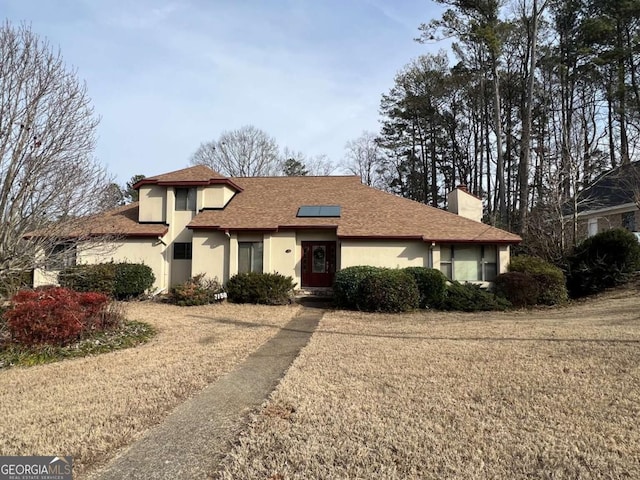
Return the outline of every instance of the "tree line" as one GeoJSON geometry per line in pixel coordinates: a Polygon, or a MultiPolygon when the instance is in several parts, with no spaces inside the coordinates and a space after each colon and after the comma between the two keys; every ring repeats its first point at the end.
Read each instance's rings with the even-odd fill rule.
{"type": "Polygon", "coordinates": [[[484,200],[487,222],[526,235],[539,232],[542,223],[558,222],[566,213],[566,204],[577,205],[580,191],[604,171],[637,160],[640,135],[640,0],[438,0],[449,8],[440,17],[420,26],[417,41],[427,44],[450,38],[451,48],[411,60],[395,77],[393,86],[381,97],[381,129],[374,142],[379,149],[376,161],[368,166],[371,182],[405,197],[439,207],[445,206],[447,192],[462,183],[484,200]]]}

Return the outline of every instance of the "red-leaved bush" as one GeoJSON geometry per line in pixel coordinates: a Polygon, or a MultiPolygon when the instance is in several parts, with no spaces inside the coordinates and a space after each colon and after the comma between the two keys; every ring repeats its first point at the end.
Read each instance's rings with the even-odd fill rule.
{"type": "Polygon", "coordinates": [[[80,337],[85,330],[94,329],[101,324],[100,318],[108,303],[108,299],[105,295],[97,293],[80,293],[61,287],[32,290],[23,290],[14,295],[11,301],[12,306],[5,314],[9,330],[13,339],[21,344],[30,345],[50,344],[63,345],[80,337]]]}

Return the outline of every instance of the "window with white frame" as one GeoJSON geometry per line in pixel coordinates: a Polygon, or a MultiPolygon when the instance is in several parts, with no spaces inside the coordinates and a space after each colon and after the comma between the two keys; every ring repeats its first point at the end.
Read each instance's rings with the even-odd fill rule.
{"type": "Polygon", "coordinates": [[[238,242],[238,273],[245,273],[252,272],[263,273],[263,242],[238,242]]]}
{"type": "Polygon", "coordinates": [[[195,186],[190,188],[175,188],[175,207],[176,211],[196,211],[196,190],[195,186]]]}
{"type": "Polygon", "coordinates": [[[457,244],[453,245],[442,245],[440,251],[440,270],[448,279],[463,282],[493,282],[497,275],[497,250],[496,246],[490,245],[470,245],[457,244]]]}
{"type": "Polygon", "coordinates": [[[592,237],[598,233],[598,218],[589,218],[588,221],[588,237],[592,237]]]}

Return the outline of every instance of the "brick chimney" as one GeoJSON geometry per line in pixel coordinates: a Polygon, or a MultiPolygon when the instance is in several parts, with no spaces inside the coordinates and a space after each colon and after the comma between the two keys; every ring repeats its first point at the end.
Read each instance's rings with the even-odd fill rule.
{"type": "Polygon", "coordinates": [[[476,196],[469,193],[466,185],[458,185],[455,189],[448,194],[448,211],[481,223],[483,212],[482,201],[476,196]]]}

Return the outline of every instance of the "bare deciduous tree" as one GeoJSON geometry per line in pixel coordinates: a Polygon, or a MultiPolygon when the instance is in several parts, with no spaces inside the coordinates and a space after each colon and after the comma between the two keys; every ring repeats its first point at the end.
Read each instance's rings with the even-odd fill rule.
{"type": "Polygon", "coordinates": [[[298,162],[303,168],[305,175],[316,176],[328,176],[334,174],[338,168],[326,155],[322,154],[310,157],[299,151],[295,151],[285,146],[281,158],[283,173],[286,177],[291,175],[287,168],[287,161],[290,165],[294,162],[298,162]]]}
{"type": "Polygon", "coordinates": [[[346,152],[346,168],[352,173],[361,177],[363,183],[369,186],[380,187],[382,182],[381,173],[383,158],[381,149],[377,141],[377,137],[374,133],[365,131],[361,136],[354,140],[350,140],[345,146],[346,152]]]}
{"type": "Polygon", "coordinates": [[[104,170],[93,157],[95,131],[98,121],[91,107],[85,84],[79,81],[75,72],[66,67],[61,55],[24,25],[16,27],[7,22],[0,26],[0,149],[0,284],[37,266],[44,256],[36,256],[34,252],[61,252],[55,247],[63,237],[70,248],[82,237],[80,230],[73,225],[79,217],[98,211],[111,184],[104,170]],[[24,235],[34,231],[41,232],[26,243],[24,235]],[[73,240],[68,239],[71,229],[75,232],[73,240]]]}
{"type": "Polygon", "coordinates": [[[191,158],[191,165],[204,165],[208,166],[222,175],[239,177],[280,175],[282,169],[278,147],[275,140],[263,131],[253,126],[244,126],[236,130],[223,132],[217,140],[202,143],[191,158]]]}

